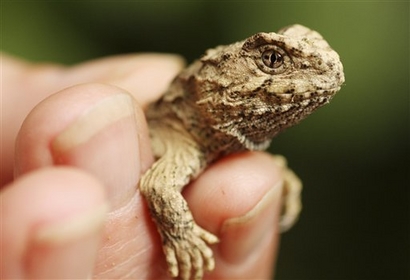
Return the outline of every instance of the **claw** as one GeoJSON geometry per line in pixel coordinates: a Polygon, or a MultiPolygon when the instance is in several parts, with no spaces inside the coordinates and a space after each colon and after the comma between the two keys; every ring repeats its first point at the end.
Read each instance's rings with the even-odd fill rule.
{"type": "Polygon", "coordinates": [[[210,244],[214,244],[219,242],[219,238],[209,232],[203,229],[197,225],[195,225],[193,230],[195,233],[197,235],[203,240],[207,243],[210,244]]]}
{"type": "Polygon", "coordinates": [[[195,249],[193,253],[193,259],[192,257],[193,263],[192,262],[193,271],[194,275],[193,276],[194,279],[202,279],[204,273],[203,272],[204,261],[199,250],[195,249]]]}
{"type": "MultiPolygon", "coordinates": [[[[208,271],[213,271],[215,267],[215,262],[213,256],[211,255],[210,257],[204,259],[204,266],[207,272],[208,271]]],[[[211,253],[212,254],[212,250],[211,253]]]]}
{"type": "Polygon", "coordinates": [[[179,273],[177,257],[176,258],[175,250],[169,246],[164,244],[163,249],[166,259],[166,261],[168,265],[168,272],[171,277],[177,277],[179,273]]]}
{"type": "Polygon", "coordinates": [[[208,247],[207,243],[214,243],[218,242],[218,238],[212,234],[195,225],[192,229],[185,232],[178,240],[174,237],[168,236],[165,233],[166,238],[163,239],[164,243],[164,251],[169,269],[169,273],[171,277],[178,277],[182,280],[188,280],[192,278],[198,280],[203,278],[204,271],[212,271],[215,266],[212,250],[208,247]]]}
{"type": "Polygon", "coordinates": [[[191,262],[191,258],[189,250],[189,248],[185,248],[185,246],[180,246],[179,248],[178,246],[178,250],[176,253],[178,259],[180,271],[180,275],[179,275],[181,280],[189,280],[191,275],[191,266],[192,268],[191,262]]]}

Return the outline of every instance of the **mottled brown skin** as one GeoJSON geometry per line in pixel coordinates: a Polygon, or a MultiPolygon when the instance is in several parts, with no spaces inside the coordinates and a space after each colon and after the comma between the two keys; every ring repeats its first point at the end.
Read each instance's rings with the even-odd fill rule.
{"type": "MultiPolygon", "coordinates": [[[[283,29],[276,33],[258,33],[243,41],[209,50],[201,59],[196,61],[178,75],[162,98],[150,106],[147,112],[154,154],[159,158],[141,179],[140,188],[147,201],[154,221],[162,238],[163,245],[171,276],[183,279],[201,279],[205,270],[211,270],[215,267],[212,252],[207,245],[217,242],[218,238],[198,226],[193,219],[186,202],[180,193],[183,188],[191,180],[199,175],[208,164],[225,155],[246,150],[262,150],[268,147],[273,137],[286,128],[296,124],[318,108],[329,102],[344,82],[343,68],[338,55],[318,33],[300,25],[294,25],[283,29]]],[[[299,194],[301,187],[300,180],[287,168],[285,180],[287,188],[282,223],[283,228],[289,228],[295,221],[300,210],[299,194]]]]}

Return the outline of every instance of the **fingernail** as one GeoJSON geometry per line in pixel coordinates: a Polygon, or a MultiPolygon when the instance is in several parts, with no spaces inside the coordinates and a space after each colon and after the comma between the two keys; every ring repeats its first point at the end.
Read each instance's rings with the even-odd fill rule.
{"type": "Polygon", "coordinates": [[[131,97],[125,94],[117,94],[104,99],[97,103],[59,134],[52,142],[52,149],[55,154],[62,153],[87,141],[104,128],[127,116],[133,115],[134,113],[131,97]]]}
{"type": "Polygon", "coordinates": [[[41,226],[37,228],[33,239],[33,242],[40,245],[53,245],[67,243],[71,241],[83,238],[96,232],[103,226],[108,209],[109,209],[108,204],[104,204],[99,207],[91,209],[89,211],[80,213],[74,216],[61,221],[57,221],[52,223],[41,226]]]}
{"type": "Polygon", "coordinates": [[[267,239],[272,237],[275,231],[278,231],[278,219],[280,208],[280,201],[283,185],[283,181],[280,181],[275,184],[249,212],[242,216],[229,219],[225,221],[222,227],[222,240],[227,241],[220,244],[221,253],[226,261],[234,264],[242,262],[253,255],[254,252],[260,252],[260,247],[266,245],[267,239]]]}
{"type": "Polygon", "coordinates": [[[130,194],[135,191],[135,187],[139,179],[142,159],[146,152],[140,148],[140,139],[144,136],[145,124],[142,120],[144,119],[142,112],[136,109],[132,98],[126,94],[117,94],[105,98],[95,104],[80,116],[54,139],[51,144],[51,148],[54,164],[75,166],[87,171],[99,179],[106,188],[106,192],[112,208],[116,209],[127,203],[130,194]]]}

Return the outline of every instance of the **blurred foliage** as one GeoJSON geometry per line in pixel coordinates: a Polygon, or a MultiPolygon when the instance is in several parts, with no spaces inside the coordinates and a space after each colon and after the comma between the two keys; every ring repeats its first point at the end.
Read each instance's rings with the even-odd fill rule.
{"type": "Polygon", "coordinates": [[[134,1],[1,1],[2,51],[34,61],[48,61],[70,64],[107,55],[132,52],[178,52],[190,61],[202,54],[206,48],[239,40],[259,31],[274,31],[286,25],[300,23],[319,31],[341,55],[345,68],[346,82],[342,90],[331,104],[318,111],[301,124],[276,138],[273,143],[272,151],[286,155],[291,165],[304,181],[304,210],[298,225],[283,237],[277,267],[276,279],[408,279],[410,258],[409,171],[409,1],[331,1],[134,1]]]}

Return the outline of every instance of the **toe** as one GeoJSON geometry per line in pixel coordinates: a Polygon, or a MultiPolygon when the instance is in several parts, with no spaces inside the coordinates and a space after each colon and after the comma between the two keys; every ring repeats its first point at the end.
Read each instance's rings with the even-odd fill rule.
{"type": "Polygon", "coordinates": [[[178,264],[175,252],[175,250],[168,245],[164,245],[164,252],[168,266],[168,271],[171,277],[177,277],[179,273],[178,264]]]}

